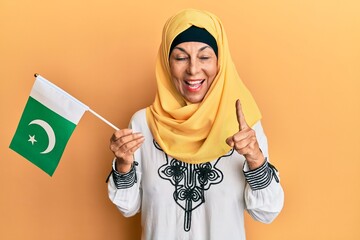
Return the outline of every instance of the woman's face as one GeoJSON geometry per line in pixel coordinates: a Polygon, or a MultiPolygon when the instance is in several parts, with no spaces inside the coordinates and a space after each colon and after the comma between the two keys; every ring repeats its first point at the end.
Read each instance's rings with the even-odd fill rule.
{"type": "Polygon", "coordinates": [[[184,97],[186,101],[193,103],[198,103],[202,101],[213,81],[218,71],[217,57],[213,49],[207,44],[199,42],[183,42],[185,43],[178,44],[172,51],[169,58],[170,64],[170,70],[173,83],[180,94],[184,97]]]}

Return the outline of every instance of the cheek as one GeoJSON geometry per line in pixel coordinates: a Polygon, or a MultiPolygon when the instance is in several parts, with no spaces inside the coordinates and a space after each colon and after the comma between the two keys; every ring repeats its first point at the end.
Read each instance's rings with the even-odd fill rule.
{"type": "Polygon", "coordinates": [[[211,84],[214,80],[218,72],[217,65],[213,65],[215,66],[210,67],[207,72],[208,73],[209,83],[211,84]]]}
{"type": "Polygon", "coordinates": [[[171,67],[170,68],[171,80],[173,84],[177,90],[178,92],[180,89],[180,77],[179,70],[177,68],[171,67]]]}
{"type": "Polygon", "coordinates": [[[176,65],[170,64],[170,70],[171,78],[174,79],[178,79],[180,76],[181,71],[180,67],[176,65]]]}

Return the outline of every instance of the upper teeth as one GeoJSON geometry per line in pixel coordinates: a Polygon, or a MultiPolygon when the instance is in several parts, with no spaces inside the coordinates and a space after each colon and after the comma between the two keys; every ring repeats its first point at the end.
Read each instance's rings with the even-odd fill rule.
{"type": "Polygon", "coordinates": [[[197,80],[195,81],[187,81],[188,84],[193,85],[199,84],[203,81],[201,80],[197,80]]]}

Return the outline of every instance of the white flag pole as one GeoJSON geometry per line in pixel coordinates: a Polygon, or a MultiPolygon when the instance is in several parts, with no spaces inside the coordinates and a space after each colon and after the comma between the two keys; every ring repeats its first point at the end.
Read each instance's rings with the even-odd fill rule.
{"type": "Polygon", "coordinates": [[[117,131],[118,130],[120,129],[118,128],[107,120],[101,116],[91,109],[89,107],[89,112],[90,112],[103,121],[117,131]]]}

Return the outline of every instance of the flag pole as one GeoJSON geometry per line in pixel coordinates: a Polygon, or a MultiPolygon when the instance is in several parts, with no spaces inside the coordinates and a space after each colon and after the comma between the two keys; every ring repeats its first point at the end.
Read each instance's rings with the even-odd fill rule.
{"type": "Polygon", "coordinates": [[[91,109],[89,107],[89,112],[91,113],[103,121],[117,131],[118,130],[120,129],[118,128],[107,120],[101,116],[91,109]]]}

